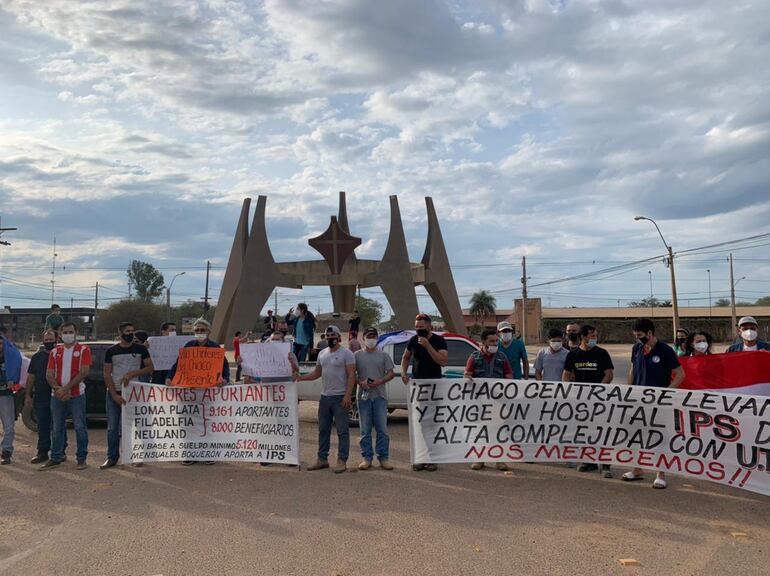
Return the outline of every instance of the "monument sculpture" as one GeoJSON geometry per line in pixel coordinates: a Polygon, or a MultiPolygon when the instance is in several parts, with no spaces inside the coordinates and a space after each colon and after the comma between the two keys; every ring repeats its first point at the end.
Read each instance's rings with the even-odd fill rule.
{"type": "Polygon", "coordinates": [[[398,325],[404,328],[411,328],[419,309],[414,286],[423,285],[436,305],[449,331],[466,334],[460,303],[432,198],[425,197],[428,220],[427,243],[421,263],[410,263],[397,197],[390,196],[390,232],[385,252],[381,260],[358,259],[354,252],[362,240],[350,234],[344,192],[340,192],[338,216],[332,216],[328,229],[307,242],[323,256],[323,260],[288,262],[275,262],[269,246],[266,229],[266,196],[259,196],[250,231],[248,224],[251,199],[244,199],[219,297],[213,324],[212,337],[221,342],[229,341],[228,336],[239,330],[245,332],[251,328],[276,287],[300,289],[304,286],[329,286],[335,312],[348,313],[354,311],[356,288],[380,287],[392,308],[398,325]]]}

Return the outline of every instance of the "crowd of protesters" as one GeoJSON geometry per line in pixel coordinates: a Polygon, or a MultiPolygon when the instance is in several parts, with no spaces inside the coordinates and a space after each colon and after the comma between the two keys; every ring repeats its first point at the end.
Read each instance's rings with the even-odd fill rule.
{"type": "MultiPolygon", "coordinates": [[[[321,380],[322,389],[318,409],[318,453],[308,470],[332,468],[335,473],[345,472],[350,451],[349,412],[355,402],[360,420],[360,470],[371,469],[375,455],[382,470],[393,470],[389,455],[387,383],[395,377],[395,360],[378,347],[380,335],[376,327],[366,327],[359,341],[361,319],[357,310],[349,321],[347,346],[343,345],[343,334],[337,326],[327,326],[320,341],[314,342],[318,321],[306,304],[300,303],[281,319],[270,310],[261,322],[261,331],[235,332],[232,342],[236,364],[235,382],[242,381],[240,344],[256,342],[291,342],[289,361],[294,381],[321,380]],[[329,461],[331,430],[335,427],[338,438],[338,454],[333,467],[329,461]],[[300,363],[316,358],[312,372],[302,375],[300,363]]],[[[75,432],[77,469],[87,468],[88,432],[86,424],[85,381],[93,361],[88,345],[77,340],[77,325],[62,318],[60,307],[53,304],[42,334],[42,345],[28,362],[25,404],[33,410],[38,428],[37,451],[31,462],[45,471],[66,462],[66,417],[71,417],[75,432]]],[[[120,459],[122,389],[131,380],[171,385],[177,365],[166,371],[155,370],[148,349],[148,333],[126,320],[117,327],[118,342],[107,350],[104,358],[105,408],[107,419],[107,457],[100,469],[115,467],[120,459]]],[[[564,331],[554,327],[547,332],[547,345],[537,352],[533,365],[536,380],[610,384],[615,370],[610,353],[600,345],[597,327],[569,322],[564,331]]],[[[685,376],[678,357],[714,354],[712,338],[706,331],[679,329],[672,347],[660,340],[651,319],[636,319],[630,328],[634,337],[627,385],[678,388],[685,376]]],[[[465,378],[529,379],[530,367],[526,349],[509,322],[500,322],[496,328],[482,331],[478,349],[468,357],[464,371],[465,378]]],[[[402,383],[408,384],[411,379],[441,379],[443,368],[449,363],[446,339],[434,332],[430,315],[419,314],[400,361],[402,383]]],[[[10,464],[13,452],[15,409],[13,394],[20,389],[21,355],[6,334],[0,332],[0,413],[3,429],[0,464],[10,464]]],[[[738,321],[738,337],[725,353],[770,349],[770,344],[759,339],[757,321],[747,315],[738,321]]],[[[193,325],[193,337],[185,346],[221,347],[210,338],[211,325],[200,318],[193,325]]],[[[175,323],[163,322],[158,333],[162,336],[176,336],[175,323]]],[[[622,480],[633,481],[643,478],[641,469],[623,473],[622,480]]],[[[413,464],[414,471],[437,471],[436,463],[413,464]]],[[[229,362],[223,361],[221,386],[230,382],[229,362]]],[[[656,488],[666,488],[665,474],[658,472],[652,485],[656,488]]],[[[580,463],[578,471],[597,470],[597,464],[580,463]]],[[[613,476],[609,465],[602,465],[600,472],[609,479],[613,476]]],[[[484,462],[473,463],[472,470],[482,470],[484,462]]],[[[508,470],[508,464],[496,463],[497,469],[508,470]]],[[[242,382],[251,384],[255,379],[247,375],[242,382]]]]}

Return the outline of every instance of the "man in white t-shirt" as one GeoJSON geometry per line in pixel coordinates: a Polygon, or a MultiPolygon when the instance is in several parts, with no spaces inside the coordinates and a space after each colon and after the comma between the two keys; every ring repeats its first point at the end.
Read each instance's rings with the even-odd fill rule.
{"type": "Polygon", "coordinates": [[[319,439],[318,460],[307,469],[314,470],[329,468],[328,457],[330,449],[330,441],[332,421],[336,424],[338,439],[338,459],[333,471],[338,474],[346,471],[349,452],[349,427],[348,412],[352,404],[352,396],[355,385],[355,359],[353,353],[340,345],[341,333],[338,327],[331,325],[325,330],[324,338],[329,346],[320,352],[314,371],[304,376],[295,375],[296,381],[311,381],[322,377],[323,389],[319,402],[318,414],[319,426],[319,439]]]}

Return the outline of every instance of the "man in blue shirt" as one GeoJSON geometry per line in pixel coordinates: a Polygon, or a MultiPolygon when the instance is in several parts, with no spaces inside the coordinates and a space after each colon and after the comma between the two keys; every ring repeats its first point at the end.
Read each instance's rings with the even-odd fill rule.
{"type": "Polygon", "coordinates": [[[508,322],[504,321],[498,324],[497,329],[500,339],[500,345],[499,349],[508,359],[513,370],[513,379],[528,379],[529,375],[529,364],[526,349],[522,341],[514,338],[512,325],[508,322]]]}
{"type": "MultiPolygon", "coordinates": [[[[628,375],[628,385],[677,388],[685,378],[684,370],[680,364],[677,354],[672,348],[658,339],[655,334],[655,325],[651,320],[644,318],[634,321],[632,328],[636,342],[632,349],[632,360],[628,375]]],[[[642,469],[636,468],[632,471],[626,473],[621,477],[626,481],[642,480],[642,469]]],[[[664,472],[658,471],[652,488],[663,489],[667,486],[664,472]]]]}
{"type": "Polygon", "coordinates": [[[751,316],[745,316],[740,319],[738,323],[739,334],[742,341],[732,345],[725,351],[731,353],[745,351],[770,350],[770,343],[758,339],[758,325],[756,320],[751,316]]]}

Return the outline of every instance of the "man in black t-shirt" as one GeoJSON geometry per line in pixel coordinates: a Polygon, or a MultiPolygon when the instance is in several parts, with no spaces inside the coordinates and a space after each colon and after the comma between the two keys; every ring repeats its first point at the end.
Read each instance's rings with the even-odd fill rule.
{"type": "Polygon", "coordinates": [[[348,321],[349,325],[349,334],[358,333],[360,329],[361,318],[360,318],[358,310],[353,310],[353,317],[348,321]]]}
{"type": "MultiPolygon", "coordinates": [[[[410,362],[412,363],[412,377],[416,379],[434,379],[442,377],[442,367],[448,365],[448,353],[446,341],[443,337],[432,333],[432,320],[427,314],[417,314],[415,321],[415,329],[417,334],[409,340],[401,360],[401,378],[405,385],[410,381],[408,370],[410,362]]],[[[425,464],[415,464],[411,467],[416,471],[424,470],[433,471],[437,470],[437,465],[432,463],[425,464]]]]}
{"type": "Polygon", "coordinates": [[[135,341],[135,326],[128,322],[122,322],[119,327],[121,340],[106,351],[104,362],[104,376],[107,392],[105,397],[107,418],[107,458],[100,468],[104,469],[112,467],[118,463],[121,431],[121,407],[126,403],[121,394],[122,389],[130,380],[152,374],[154,367],[147,347],[135,341]]]}
{"type": "MultiPolygon", "coordinates": [[[[580,330],[581,339],[580,346],[570,351],[566,358],[562,378],[564,382],[601,383],[608,384],[612,382],[614,374],[614,367],[609,353],[597,345],[597,329],[590,325],[583,325],[580,330]]],[[[582,463],[577,470],[581,472],[596,470],[598,466],[592,463],[582,463]]],[[[605,478],[612,478],[612,473],[609,465],[603,464],[601,469],[605,478]]]]}
{"type": "Polygon", "coordinates": [[[38,439],[36,456],[31,460],[31,464],[42,464],[49,460],[49,453],[51,448],[52,436],[51,389],[46,377],[49,354],[56,344],[57,334],[54,329],[47,329],[43,334],[43,344],[30,360],[28,371],[25,399],[26,406],[33,408],[37,424],[38,439]]]}

